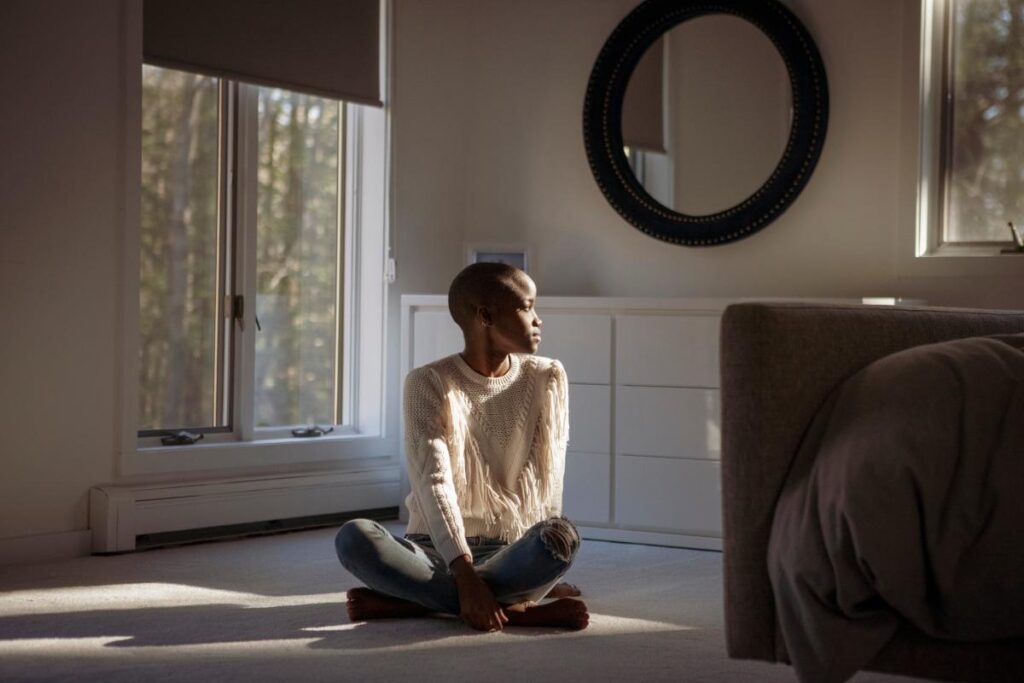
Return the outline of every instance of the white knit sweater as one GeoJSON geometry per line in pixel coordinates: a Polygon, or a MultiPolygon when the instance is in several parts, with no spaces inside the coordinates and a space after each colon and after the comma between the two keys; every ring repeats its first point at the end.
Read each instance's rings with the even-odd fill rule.
{"type": "Polygon", "coordinates": [[[482,536],[513,541],[536,522],[561,513],[562,485],[568,436],[568,388],[565,370],[559,361],[527,354],[512,354],[510,368],[502,377],[488,378],[474,371],[457,353],[411,371],[405,379],[404,406],[406,453],[411,491],[406,501],[409,512],[408,533],[429,534],[440,555],[447,563],[464,554],[471,555],[465,536],[482,536]]]}

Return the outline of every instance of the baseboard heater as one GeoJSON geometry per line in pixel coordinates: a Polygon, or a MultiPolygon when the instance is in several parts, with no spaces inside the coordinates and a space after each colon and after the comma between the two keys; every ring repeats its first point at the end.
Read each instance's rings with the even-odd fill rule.
{"type": "Polygon", "coordinates": [[[94,554],[126,552],[146,547],[256,533],[266,533],[339,523],[359,512],[375,518],[392,517],[399,500],[399,471],[397,466],[366,471],[252,478],[226,479],[198,483],[100,486],[90,490],[90,521],[94,554]]]}

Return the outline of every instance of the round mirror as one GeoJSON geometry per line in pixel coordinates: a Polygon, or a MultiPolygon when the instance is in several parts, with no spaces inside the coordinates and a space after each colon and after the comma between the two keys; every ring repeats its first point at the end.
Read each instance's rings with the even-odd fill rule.
{"type": "Polygon", "coordinates": [[[784,153],[791,125],[791,95],[787,71],[780,55],[765,34],[750,23],[731,15],[709,15],[685,22],[666,32],[643,54],[628,82],[622,109],[622,133],[625,152],[636,180],[658,203],[680,213],[698,216],[716,214],[742,202],[766,182],[784,153]]]}
{"type": "Polygon", "coordinates": [[[690,246],[707,246],[741,239],[769,224],[791,204],[807,182],[821,152],[827,127],[828,99],[825,71],[813,41],[799,20],[777,0],[646,0],[623,20],[605,44],[592,70],[584,107],[584,140],[591,169],[610,204],[633,225],[658,239],[690,246]]]}

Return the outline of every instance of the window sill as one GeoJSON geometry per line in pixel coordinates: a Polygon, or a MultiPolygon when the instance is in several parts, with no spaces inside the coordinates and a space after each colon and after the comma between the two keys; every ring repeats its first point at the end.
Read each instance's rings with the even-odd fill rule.
{"type": "Polygon", "coordinates": [[[977,245],[967,245],[947,244],[941,245],[917,256],[917,258],[975,258],[980,257],[993,258],[1011,258],[1024,256],[1024,252],[1005,253],[1001,250],[1008,248],[1012,245],[1008,242],[995,244],[977,245]]]}
{"type": "Polygon", "coordinates": [[[140,447],[122,458],[121,477],[233,469],[250,469],[273,466],[338,462],[370,458],[392,460],[397,452],[395,443],[379,434],[358,434],[333,435],[311,438],[275,438],[244,442],[238,441],[199,443],[193,445],[140,447]]]}

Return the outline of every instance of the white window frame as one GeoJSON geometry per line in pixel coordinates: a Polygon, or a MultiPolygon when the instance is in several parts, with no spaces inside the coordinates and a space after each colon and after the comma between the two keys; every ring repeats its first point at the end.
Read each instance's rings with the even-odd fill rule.
{"type": "MultiPolygon", "coordinates": [[[[246,298],[246,326],[233,335],[236,374],[232,433],[209,434],[200,442],[187,446],[160,446],[158,439],[138,438],[140,209],[142,0],[131,0],[123,6],[126,30],[124,50],[124,186],[122,271],[119,276],[121,357],[118,382],[120,397],[118,479],[128,480],[183,473],[258,473],[305,465],[311,468],[338,461],[376,461],[383,465],[397,461],[395,431],[386,425],[386,350],[388,286],[395,268],[389,254],[390,110],[388,101],[380,108],[347,104],[347,187],[345,247],[342,360],[343,424],[327,436],[299,439],[280,429],[258,429],[252,424],[255,375],[254,343],[255,259],[255,192],[239,194],[237,221],[245,228],[238,229],[236,291],[246,298]]],[[[239,116],[239,164],[254,170],[256,162],[256,107],[248,106],[257,93],[255,86],[239,86],[239,116]]],[[[382,2],[381,39],[390,46],[390,2],[382,2]]],[[[381,73],[388,74],[390,53],[382,54],[381,73]]]]}
{"type": "MultiPolygon", "coordinates": [[[[239,377],[235,384],[235,400],[232,418],[235,434],[207,435],[218,441],[239,440],[248,442],[275,439],[292,441],[291,429],[305,425],[284,425],[258,428],[253,422],[255,411],[255,338],[250,329],[255,323],[254,319],[257,297],[257,232],[255,179],[258,172],[257,107],[259,87],[247,84],[238,84],[240,118],[236,139],[239,146],[239,179],[237,193],[240,229],[237,243],[239,270],[236,274],[235,291],[243,296],[245,303],[245,330],[235,332],[235,357],[241,359],[239,377]]],[[[341,286],[342,304],[339,309],[343,316],[338,361],[341,365],[342,414],[330,437],[349,436],[360,433],[355,424],[360,407],[351,405],[356,395],[349,377],[352,367],[354,337],[351,329],[354,319],[351,312],[358,302],[353,274],[359,267],[356,245],[362,216],[354,200],[362,194],[362,185],[367,179],[357,172],[361,159],[363,120],[367,114],[367,107],[342,102],[345,142],[344,174],[345,214],[341,216],[344,261],[341,265],[344,281],[341,286]]],[[[157,446],[153,441],[146,446],[157,446]]]]}
{"type": "Polygon", "coordinates": [[[948,52],[951,48],[952,37],[948,21],[951,0],[920,0],[920,30],[919,53],[920,75],[919,101],[916,110],[920,112],[920,144],[919,173],[913,254],[915,258],[959,258],[996,257],[1002,260],[1022,258],[1015,254],[1006,254],[1001,251],[1011,245],[1009,238],[1004,242],[963,244],[942,242],[946,208],[945,189],[948,177],[945,161],[947,150],[949,96],[948,52]]]}

